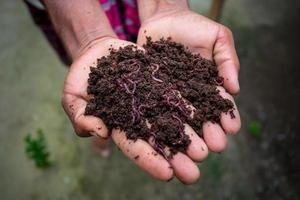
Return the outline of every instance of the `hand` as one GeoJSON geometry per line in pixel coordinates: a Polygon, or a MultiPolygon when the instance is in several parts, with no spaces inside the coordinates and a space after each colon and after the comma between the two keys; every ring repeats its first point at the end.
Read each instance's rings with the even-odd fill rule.
{"type": "MultiPolygon", "coordinates": [[[[195,13],[185,8],[177,8],[173,9],[163,9],[163,12],[154,12],[143,21],[138,38],[138,44],[141,45],[146,42],[146,36],[151,36],[153,40],[157,40],[163,37],[170,37],[175,41],[183,44],[189,48],[194,53],[199,53],[202,57],[215,61],[218,67],[220,76],[224,77],[224,88],[219,88],[221,95],[225,98],[230,99],[233,103],[233,97],[229,94],[236,94],[239,90],[238,76],[239,66],[239,61],[235,50],[232,33],[229,29],[224,26],[195,13]]],[[[203,139],[195,134],[190,134],[194,132],[190,127],[186,134],[193,135],[191,144],[187,151],[187,155],[180,153],[176,154],[170,162],[174,170],[176,176],[182,181],[186,183],[191,183],[198,179],[200,173],[193,161],[197,161],[202,160],[206,157],[208,149],[214,152],[222,152],[225,148],[227,144],[226,133],[237,133],[241,125],[239,114],[235,105],[234,114],[235,118],[231,119],[230,115],[223,113],[221,117],[221,125],[209,122],[203,123],[203,139]],[[204,148],[204,152],[198,149],[204,148]]]]}
{"type": "MultiPolygon", "coordinates": [[[[96,117],[84,115],[86,105],[89,98],[87,93],[88,79],[90,71],[90,66],[94,66],[97,59],[109,54],[109,48],[112,47],[116,49],[122,46],[128,45],[132,43],[109,37],[104,37],[106,38],[99,39],[92,42],[85,48],[79,52],[79,57],[75,59],[74,63],[71,66],[65,81],[62,103],[65,111],[68,115],[73,125],[75,131],[80,137],[96,136],[102,138],[108,138],[108,130],[102,120],[96,117]]],[[[117,130],[112,130],[112,138],[116,145],[121,149],[123,153],[140,167],[154,177],[163,180],[170,180],[173,176],[173,170],[169,167],[169,163],[159,154],[155,156],[156,152],[148,143],[142,140],[138,140],[135,142],[127,139],[125,133],[121,133],[117,130]],[[138,159],[134,159],[138,156],[138,159]]]]}

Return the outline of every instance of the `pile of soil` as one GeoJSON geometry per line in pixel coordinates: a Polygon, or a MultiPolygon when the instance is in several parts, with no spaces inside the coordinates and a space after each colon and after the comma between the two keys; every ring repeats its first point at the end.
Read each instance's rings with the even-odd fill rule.
{"type": "Polygon", "coordinates": [[[218,123],[222,112],[230,112],[233,118],[233,104],[230,100],[224,99],[220,96],[217,87],[223,85],[223,78],[218,76],[218,72],[217,67],[214,62],[205,59],[198,55],[194,55],[184,46],[171,40],[171,38],[153,41],[148,36],[147,43],[143,46],[145,51],[140,50],[132,45],[117,49],[110,49],[110,54],[97,60],[97,67],[91,67],[91,71],[89,75],[87,93],[92,96],[87,105],[85,112],[86,115],[92,115],[101,118],[110,130],[114,128],[124,130],[128,139],[134,140],[141,139],[150,142],[156,150],[166,158],[170,158],[179,151],[184,153],[191,141],[184,131],[184,123],[188,123],[202,138],[202,124],[207,121],[218,123]],[[167,146],[171,153],[167,155],[164,150],[167,146]]]}

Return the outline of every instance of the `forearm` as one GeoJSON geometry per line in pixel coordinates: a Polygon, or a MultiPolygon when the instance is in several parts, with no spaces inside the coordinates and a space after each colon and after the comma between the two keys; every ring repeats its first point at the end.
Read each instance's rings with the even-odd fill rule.
{"type": "Polygon", "coordinates": [[[107,37],[116,37],[103,10],[102,10],[101,6],[97,0],[44,0],[49,14],[55,29],[63,41],[65,47],[72,59],[78,56],[82,51],[93,43],[93,41],[101,39],[107,37]]]}
{"type": "Polygon", "coordinates": [[[138,4],[139,16],[142,23],[149,18],[156,14],[163,16],[164,14],[168,14],[168,13],[189,8],[187,0],[137,0],[138,4]]]}

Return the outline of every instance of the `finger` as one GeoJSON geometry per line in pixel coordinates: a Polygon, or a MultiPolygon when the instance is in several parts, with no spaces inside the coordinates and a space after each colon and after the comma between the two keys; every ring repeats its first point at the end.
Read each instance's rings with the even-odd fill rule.
{"type": "Polygon", "coordinates": [[[126,156],[142,169],[148,173],[152,176],[158,179],[166,181],[170,180],[173,176],[173,171],[168,162],[159,154],[146,142],[142,140],[138,139],[137,141],[127,140],[125,133],[118,130],[113,130],[112,134],[112,138],[116,144],[126,156]]]}
{"type": "MultiPolygon", "coordinates": [[[[194,162],[186,155],[180,152],[178,152],[170,158],[171,152],[169,147],[166,147],[163,149],[164,157],[167,157],[175,174],[175,175],[179,180],[185,184],[191,184],[195,182],[199,177],[200,176],[200,172],[198,168],[194,162]]],[[[205,157],[201,155],[199,156],[198,154],[198,150],[189,149],[191,155],[192,154],[194,157],[205,157]]],[[[149,143],[151,146],[155,146],[155,142],[153,137],[149,139],[149,143]]],[[[189,129],[187,133],[195,135],[189,129]]],[[[202,152],[199,153],[203,154],[202,152]]]]}
{"type": "Polygon", "coordinates": [[[97,136],[104,138],[108,138],[108,130],[101,119],[98,118],[93,116],[87,116],[84,114],[86,105],[87,104],[85,100],[70,94],[64,94],[62,101],[63,107],[65,111],[68,115],[73,125],[75,131],[77,135],[83,137],[87,137],[92,135],[97,136]]]}
{"type": "Polygon", "coordinates": [[[219,31],[213,52],[213,56],[219,70],[219,75],[223,77],[224,79],[224,86],[229,93],[234,94],[238,93],[239,91],[238,73],[240,66],[238,57],[235,48],[232,33],[229,29],[223,26],[221,26],[219,31]]]}
{"type": "Polygon", "coordinates": [[[197,134],[189,125],[185,124],[185,135],[186,133],[189,137],[191,141],[190,145],[188,146],[187,153],[188,156],[195,161],[202,161],[207,157],[208,153],[208,148],[202,138],[200,138],[197,134]]]}
{"type": "Polygon", "coordinates": [[[205,122],[203,125],[203,135],[205,142],[209,149],[210,150],[214,152],[221,152],[226,148],[227,144],[227,139],[225,134],[223,130],[219,124],[210,122],[205,122]]]}
{"type": "Polygon", "coordinates": [[[184,154],[180,152],[178,152],[178,153],[174,155],[172,159],[169,160],[170,163],[174,171],[175,175],[179,180],[185,184],[191,184],[195,182],[199,179],[200,175],[200,171],[196,164],[187,156],[184,154]]]}
{"type": "Polygon", "coordinates": [[[224,88],[220,87],[218,87],[218,89],[220,92],[220,94],[223,98],[228,99],[232,101],[234,105],[234,108],[232,112],[233,113],[233,117],[230,113],[231,112],[221,114],[221,124],[226,133],[235,134],[240,130],[241,126],[241,122],[240,115],[238,111],[237,107],[232,96],[226,92],[224,88]]]}

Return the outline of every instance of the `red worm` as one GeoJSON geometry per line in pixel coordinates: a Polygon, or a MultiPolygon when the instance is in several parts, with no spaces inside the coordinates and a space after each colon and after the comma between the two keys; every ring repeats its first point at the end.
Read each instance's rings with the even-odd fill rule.
{"type": "Polygon", "coordinates": [[[164,81],[153,76],[152,75],[152,79],[160,83],[163,83],[164,81]]]}
{"type": "Polygon", "coordinates": [[[131,91],[130,90],[126,83],[123,83],[123,85],[125,89],[128,94],[134,94],[135,90],[136,90],[136,84],[137,83],[133,82],[133,87],[131,91]]]}
{"type": "Polygon", "coordinates": [[[138,68],[128,74],[130,76],[135,73],[139,72],[140,68],[140,65],[138,63],[134,63],[134,65],[138,66],[136,67],[138,68]]]}
{"type": "Polygon", "coordinates": [[[160,79],[155,77],[154,75],[159,69],[159,65],[155,64],[152,64],[152,66],[156,67],[152,72],[152,79],[158,82],[163,83],[163,80],[160,79]]]}
{"type": "Polygon", "coordinates": [[[155,143],[156,145],[155,149],[159,151],[162,156],[167,160],[169,160],[164,151],[161,145],[157,142],[155,143]]]}
{"type": "Polygon", "coordinates": [[[173,114],[172,117],[178,121],[179,123],[180,131],[179,131],[182,137],[184,135],[183,124],[182,120],[177,116],[173,114]]]}

